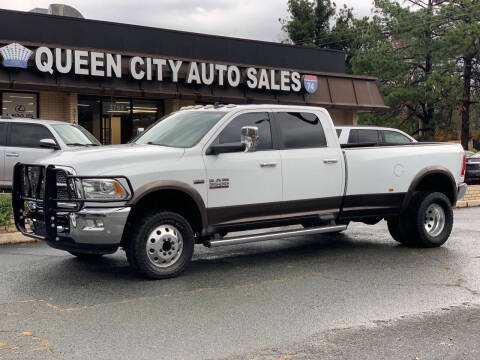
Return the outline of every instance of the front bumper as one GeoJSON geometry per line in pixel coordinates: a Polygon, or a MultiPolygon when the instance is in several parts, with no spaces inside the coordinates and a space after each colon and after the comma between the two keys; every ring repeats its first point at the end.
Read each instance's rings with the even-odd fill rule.
{"type": "Polygon", "coordinates": [[[457,194],[457,201],[463,199],[467,191],[468,185],[465,183],[461,183],[460,185],[459,183],[457,194]]]}
{"type": "Polygon", "coordinates": [[[12,193],[13,212],[17,229],[25,236],[46,241],[51,246],[58,249],[87,253],[113,253],[118,249],[131,208],[118,203],[104,201],[100,204],[92,204],[75,196],[75,189],[71,184],[77,177],[51,166],[44,168],[34,165],[26,165],[16,164],[14,172],[14,185],[12,193]],[[37,176],[25,175],[32,167],[37,176]]]}

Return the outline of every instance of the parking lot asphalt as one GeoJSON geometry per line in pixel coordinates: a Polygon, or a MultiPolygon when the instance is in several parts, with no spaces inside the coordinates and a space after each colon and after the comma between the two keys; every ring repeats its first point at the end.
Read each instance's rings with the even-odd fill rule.
{"type": "Polygon", "coordinates": [[[353,223],[343,235],[317,235],[214,249],[198,247],[192,264],[182,276],[170,280],[148,281],[132,276],[122,251],[93,262],[82,261],[41,243],[0,246],[0,359],[242,359],[397,358],[401,359],[468,358],[477,359],[480,348],[480,208],[456,209],[454,230],[450,239],[443,247],[435,249],[410,249],[399,245],[390,238],[384,221],[374,226],[353,223]]]}

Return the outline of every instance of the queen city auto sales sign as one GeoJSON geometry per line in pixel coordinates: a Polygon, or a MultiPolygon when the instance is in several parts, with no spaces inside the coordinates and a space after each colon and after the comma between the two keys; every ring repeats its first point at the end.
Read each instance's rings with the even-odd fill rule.
{"type": "MultiPolygon", "coordinates": [[[[180,72],[183,64],[187,65],[185,80],[186,84],[199,85],[214,85],[236,87],[244,83],[249,89],[270,90],[289,92],[302,92],[302,77],[299,72],[293,71],[258,68],[254,67],[242,68],[232,65],[191,61],[191,62],[161,58],[133,56],[128,59],[128,75],[137,80],[157,81],[161,82],[165,81],[164,72],[170,71],[170,76],[167,80],[175,83],[179,82],[180,72]]],[[[53,74],[72,74],[98,77],[117,78],[123,78],[122,55],[109,53],[58,48],[38,47],[35,52],[17,43],[13,43],[0,48],[4,66],[11,67],[27,68],[29,59],[34,53],[34,63],[37,69],[41,72],[53,74]]],[[[312,95],[318,88],[318,78],[314,75],[303,75],[303,88],[312,95]]]]}

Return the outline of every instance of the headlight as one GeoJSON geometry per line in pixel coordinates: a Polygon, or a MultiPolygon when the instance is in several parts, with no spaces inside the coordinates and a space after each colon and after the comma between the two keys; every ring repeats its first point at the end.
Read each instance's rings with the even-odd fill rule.
{"type": "Polygon", "coordinates": [[[120,201],[128,199],[130,195],[123,185],[117,180],[113,179],[82,179],[81,181],[85,200],[118,200],[120,201]]]}

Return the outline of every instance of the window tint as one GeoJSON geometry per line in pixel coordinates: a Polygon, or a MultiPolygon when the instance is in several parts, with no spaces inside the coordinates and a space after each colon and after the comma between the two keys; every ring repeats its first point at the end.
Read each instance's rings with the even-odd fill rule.
{"type": "Polygon", "coordinates": [[[407,144],[413,142],[409,138],[398,132],[394,131],[383,131],[384,138],[386,143],[403,144],[407,144]]]}
{"type": "Polygon", "coordinates": [[[377,130],[359,129],[352,129],[350,131],[348,143],[375,143],[377,144],[381,142],[380,135],[378,131],[377,130]]]}
{"type": "Polygon", "coordinates": [[[240,142],[241,138],[241,128],[245,126],[253,126],[258,127],[259,133],[259,141],[258,150],[265,150],[272,149],[272,141],[270,121],[268,113],[249,113],[240,115],[232,120],[222,131],[219,136],[219,142],[220,144],[240,142]]]}
{"type": "Polygon", "coordinates": [[[4,146],[6,142],[6,123],[0,123],[0,146],[4,146]]]}
{"type": "Polygon", "coordinates": [[[10,127],[9,146],[20,147],[41,147],[39,143],[41,139],[54,139],[54,137],[48,129],[44,125],[31,124],[11,123],[10,127]]]}
{"type": "Polygon", "coordinates": [[[281,137],[283,144],[283,148],[291,149],[300,148],[308,148],[323,147],[327,146],[325,135],[322,126],[318,117],[311,113],[295,113],[276,113],[276,117],[278,121],[281,137]]]}
{"type": "Polygon", "coordinates": [[[340,137],[341,133],[342,133],[342,129],[336,129],[337,136],[340,137]]]}

